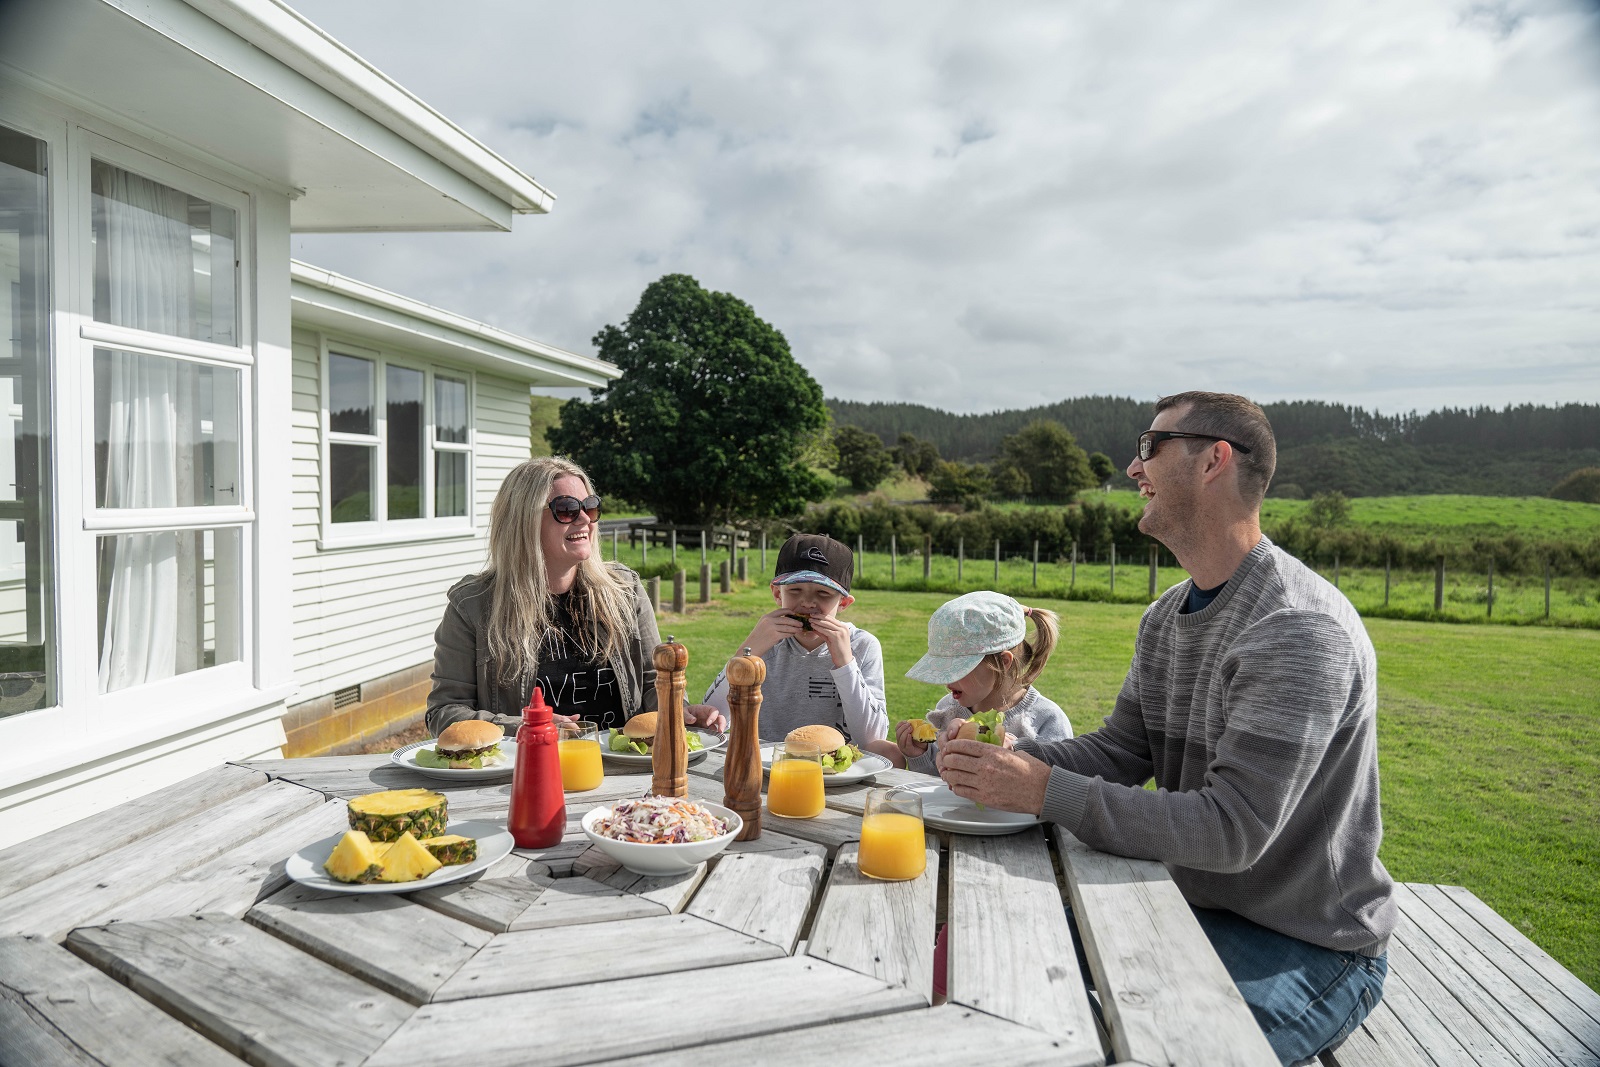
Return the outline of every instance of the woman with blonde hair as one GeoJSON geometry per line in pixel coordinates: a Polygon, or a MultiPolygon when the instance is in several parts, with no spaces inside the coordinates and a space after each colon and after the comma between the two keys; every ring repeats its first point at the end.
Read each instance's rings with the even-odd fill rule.
{"type": "Polygon", "coordinates": [[[621,726],[630,716],[657,708],[652,653],[660,638],[655,617],[637,574],[622,564],[602,562],[597,543],[601,501],[583,470],[563,457],[541,457],[524,462],[509,473],[497,493],[490,515],[488,567],[451,587],[445,614],[436,632],[435,665],[425,718],[434,736],[451,723],[468,719],[492,720],[514,733],[535,684],[559,714],[596,721],[602,729],[621,726]]]}

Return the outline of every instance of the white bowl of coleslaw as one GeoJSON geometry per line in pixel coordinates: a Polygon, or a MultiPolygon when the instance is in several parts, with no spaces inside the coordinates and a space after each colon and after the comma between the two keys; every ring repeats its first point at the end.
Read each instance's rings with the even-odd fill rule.
{"type": "Polygon", "coordinates": [[[738,814],[722,805],[683,798],[647,797],[594,808],[582,819],[582,828],[593,844],[628,870],[645,875],[672,875],[687,871],[722,852],[742,829],[742,820],[738,814]]]}

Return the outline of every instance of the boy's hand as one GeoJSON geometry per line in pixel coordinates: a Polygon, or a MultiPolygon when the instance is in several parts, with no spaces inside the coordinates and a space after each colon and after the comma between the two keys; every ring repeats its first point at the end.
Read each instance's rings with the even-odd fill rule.
{"type": "Polygon", "coordinates": [[[896,724],[895,735],[896,744],[902,754],[908,758],[921,757],[928,749],[928,743],[916,741],[912,735],[914,727],[910,720],[902,720],[896,724]]]}
{"type": "Polygon", "coordinates": [[[814,632],[822,636],[826,641],[834,669],[841,668],[854,661],[849,642],[849,626],[835,617],[817,615],[811,617],[811,627],[814,632]]]}
{"type": "Polygon", "coordinates": [[[752,631],[740,647],[740,654],[747,646],[752,655],[760,656],[784,639],[803,632],[803,624],[784,609],[780,607],[760,617],[752,631]]]}
{"type": "Polygon", "coordinates": [[[690,726],[702,726],[721,735],[726,733],[728,724],[725,716],[715,706],[703,704],[687,704],[684,709],[685,725],[690,726]]]}

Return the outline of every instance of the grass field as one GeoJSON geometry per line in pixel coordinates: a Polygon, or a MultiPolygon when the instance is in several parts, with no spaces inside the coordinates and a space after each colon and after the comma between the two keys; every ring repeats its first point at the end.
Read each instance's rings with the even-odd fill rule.
{"type": "MultiPolygon", "coordinates": [[[[1464,884],[1594,988],[1600,983],[1600,631],[1494,627],[1452,627],[1374,618],[1366,623],[1379,654],[1380,752],[1386,834],[1381,855],[1396,880],[1464,884]]],[[[1114,698],[1129,664],[1140,611],[1136,606],[1029,598],[1027,602],[1056,609],[1063,617],[1063,642],[1038,685],[1067,711],[1076,732],[1095,731],[1114,698]]],[[[903,673],[925,650],[926,620],[945,594],[866,591],[845,616],[879,637],[884,647],[890,718],[916,717],[932,706],[942,689],[907,680],[903,673]]],[[[682,615],[663,614],[660,628],[684,643],[690,652],[688,695],[697,700],[772,599],[764,585],[753,585],[682,615]]]]}

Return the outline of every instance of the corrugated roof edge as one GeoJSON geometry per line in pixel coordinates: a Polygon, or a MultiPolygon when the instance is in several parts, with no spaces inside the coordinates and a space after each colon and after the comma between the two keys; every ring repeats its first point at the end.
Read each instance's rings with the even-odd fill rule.
{"type": "Polygon", "coordinates": [[[381,307],[496,344],[588,372],[607,379],[621,377],[620,369],[610,362],[572,352],[492,326],[464,316],[301,261],[290,259],[290,280],[343,295],[377,307],[381,307]]]}
{"type": "Polygon", "coordinates": [[[553,207],[555,195],[280,0],[183,0],[186,4],[234,32],[238,36],[435,156],[450,167],[506,201],[515,213],[546,213],[553,207]]]}

